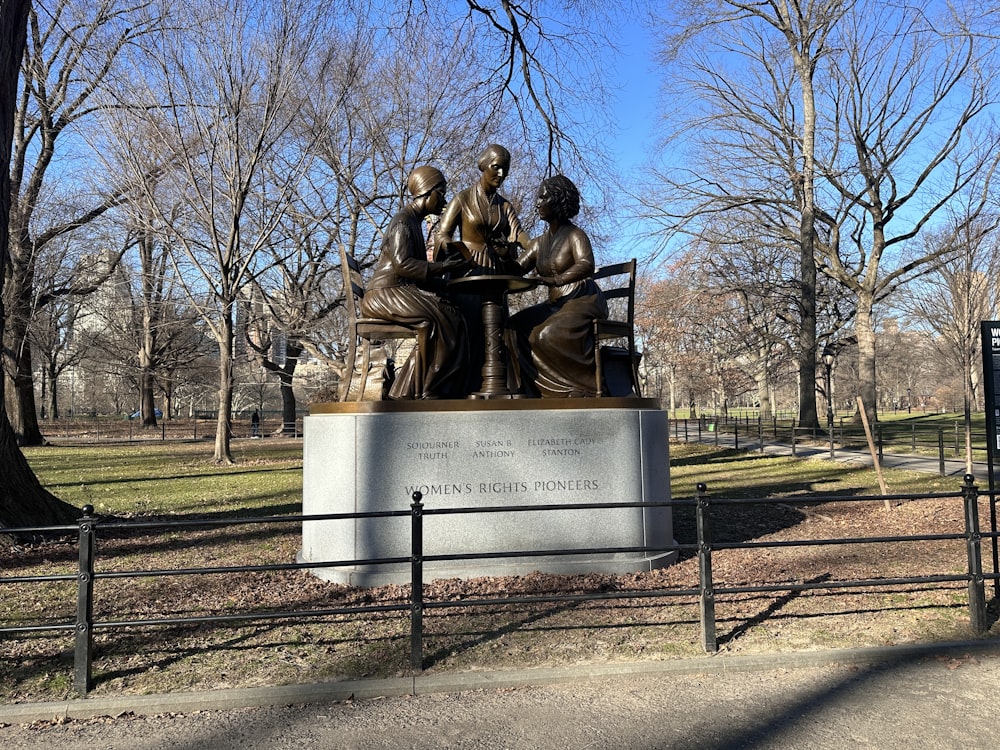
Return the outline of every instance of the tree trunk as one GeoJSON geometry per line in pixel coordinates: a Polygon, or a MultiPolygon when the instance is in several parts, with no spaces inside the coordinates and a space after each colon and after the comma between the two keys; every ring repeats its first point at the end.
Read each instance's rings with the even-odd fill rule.
{"type": "Polygon", "coordinates": [[[57,393],[57,383],[58,377],[54,361],[49,367],[48,380],[50,391],[48,395],[49,401],[49,419],[54,421],[59,419],[59,407],[57,393]]]}
{"type": "Polygon", "coordinates": [[[220,362],[219,367],[218,412],[214,459],[217,463],[234,464],[231,450],[233,375],[233,343],[234,339],[232,314],[228,310],[220,324],[219,347],[220,362]]]}
{"type": "Polygon", "coordinates": [[[816,365],[817,361],[816,340],[817,319],[816,304],[817,269],[815,257],[816,224],[815,211],[815,154],[816,110],[812,62],[792,44],[792,53],[802,90],[803,109],[802,158],[802,201],[799,231],[800,255],[800,293],[799,297],[800,317],[798,334],[799,342],[799,427],[818,428],[819,422],[816,405],[816,365]]]}
{"type": "MultiPolygon", "coordinates": [[[[4,474],[0,487],[0,527],[60,524],[72,522],[79,515],[74,507],[59,500],[43,488],[19,448],[16,436],[9,421],[5,404],[5,379],[0,377],[0,461],[4,474]]],[[[24,45],[27,14],[30,4],[30,0],[0,0],[0,262],[0,338],[2,338],[5,316],[2,288],[8,267],[8,219],[10,207],[10,159],[13,125],[14,105],[19,66],[24,45]]]]}
{"type": "MultiPolygon", "coordinates": [[[[44,441],[38,425],[34,396],[30,351],[27,334],[27,318],[31,304],[25,305],[21,297],[21,283],[10,284],[15,275],[10,264],[5,263],[4,301],[6,310],[12,313],[4,318],[3,343],[3,369],[5,409],[19,445],[42,445],[44,441]]],[[[5,167],[5,176],[9,177],[9,168],[5,167]]]]}
{"type": "Polygon", "coordinates": [[[966,473],[972,474],[974,470],[973,459],[972,428],[972,413],[975,403],[975,388],[973,380],[973,375],[972,366],[968,366],[965,373],[964,382],[963,412],[964,420],[964,432],[966,473]]]}
{"type": "Polygon", "coordinates": [[[800,309],[798,366],[799,372],[799,426],[805,428],[819,428],[819,423],[817,411],[816,388],[816,357],[817,353],[816,340],[816,267],[814,255],[814,241],[812,235],[812,218],[805,219],[806,211],[803,216],[800,261],[800,309]]]}
{"type": "MultiPolygon", "coordinates": [[[[669,407],[671,415],[675,418],[677,417],[676,390],[676,367],[672,365],[668,368],[669,378],[668,386],[669,390],[669,407]]],[[[691,416],[689,413],[689,419],[691,416]]]]}
{"type": "Polygon", "coordinates": [[[287,361],[281,372],[280,390],[282,401],[282,434],[294,435],[296,433],[297,407],[296,399],[292,385],[292,381],[296,360],[292,360],[290,366],[287,361]]]}
{"type": "MultiPolygon", "coordinates": [[[[873,295],[863,288],[858,294],[855,325],[858,350],[858,392],[869,418],[873,422],[877,420],[876,376],[876,365],[875,336],[873,324],[873,295]]],[[[861,419],[859,413],[856,419],[861,419]]]]}
{"type": "Polygon", "coordinates": [[[161,375],[161,383],[163,394],[163,401],[164,407],[162,411],[164,419],[171,419],[174,413],[173,384],[172,374],[168,373],[161,375]]]}
{"type": "Polygon", "coordinates": [[[296,435],[297,403],[292,384],[295,370],[303,348],[295,341],[289,339],[285,347],[285,356],[284,363],[280,368],[275,364],[265,360],[263,364],[265,368],[276,375],[279,380],[282,403],[282,421],[281,434],[296,435]]]}
{"type": "Polygon", "coordinates": [[[772,416],[771,389],[768,374],[768,346],[762,345],[759,352],[760,360],[760,364],[756,380],[757,390],[757,396],[759,404],[759,415],[761,420],[770,420],[772,416]]]}
{"type": "Polygon", "coordinates": [[[154,428],[158,425],[155,411],[154,388],[155,378],[149,357],[141,350],[139,354],[140,368],[140,409],[141,423],[144,428],[154,428]]]}

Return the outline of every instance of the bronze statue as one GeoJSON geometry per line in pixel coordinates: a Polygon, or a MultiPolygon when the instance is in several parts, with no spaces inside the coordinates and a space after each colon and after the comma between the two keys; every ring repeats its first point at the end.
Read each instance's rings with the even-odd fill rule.
{"type": "Polygon", "coordinates": [[[572,181],[560,174],[543,181],[537,195],[536,206],[539,216],[549,225],[543,234],[531,240],[518,262],[524,272],[535,270],[541,283],[549,287],[548,301],[528,308],[512,316],[508,321],[506,335],[511,365],[508,372],[512,387],[527,395],[547,397],[595,397],[595,377],[593,320],[608,318],[607,304],[599,287],[591,277],[595,264],[591,243],[586,233],[570,220],[579,213],[580,195],[572,181]]]}
{"type": "MultiPolygon", "coordinates": [[[[529,238],[522,228],[513,205],[498,192],[510,171],[511,157],[509,151],[501,145],[491,143],[476,158],[482,176],[473,186],[459,192],[445,208],[436,230],[436,260],[466,258],[471,260],[470,275],[524,273],[516,261],[518,244],[525,245],[529,238]],[[461,241],[453,241],[457,230],[461,241]]],[[[476,392],[480,385],[480,373],[487,359],[487,353],[483,339],[474,333],[483,329],[481,301],[478,296],[455,292],[452,297],[465,319],[467,330],[473,333],[470,341],[468,375],[464,389],[466,394],[476,392]]]]}
{"type": "Polygon", "coordinates": [[[440,278],[449,273],[468,269],[470,263],[462,258],[437,262],[428,262],[422,222],[428,215],[440,213],[445,206],[446,182],[442,173],[432,166],[421,166],[413,170],[406,182],[412,201],[392,218],[382,238],[380,257],[361,303],[361,311],[364,316],[403,323],[431,322],[428,351],[423,353],[422,393],[416,393],[415,351],[398,371],[388,393],[389,399],[419,399],[456,397],[461,395],[467,373],[467,338],[464,322],[458,309],[438,293],[444,290],[440,278]]]}
{"type": "Polygon", "coordinates": [[[478,157],[477,164],[482,174],[480,180],[473,186],[458,193],[445,209],[437,228],[437,258],[453,255],[458,248],[478,266],[477,272],[504,273],[517,258],[517,243],[526,244],[529,238],[523,231],[513,206],[498,191],[509,172],[511,159],[509,151],[501,145],[491,144],[478,157]],[[453,242],[456,229],[460,233],[461,245],[453,242]]]}

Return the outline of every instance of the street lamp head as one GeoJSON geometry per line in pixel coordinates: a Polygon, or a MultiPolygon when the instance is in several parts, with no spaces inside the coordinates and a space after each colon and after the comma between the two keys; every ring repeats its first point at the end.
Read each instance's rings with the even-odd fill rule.
{"type": "Polygon", "coordinates": [[[825,348],[822,355],[822,359],[824,363],[828,367],[832,367],[835,359],[835,355],[833,353],[829,348],[825,348]]]}

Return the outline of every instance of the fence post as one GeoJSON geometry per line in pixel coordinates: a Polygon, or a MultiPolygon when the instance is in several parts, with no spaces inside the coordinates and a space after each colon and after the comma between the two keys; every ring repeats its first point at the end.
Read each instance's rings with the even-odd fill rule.
{"type": "Polygon", "coordinates": [[[74,661],[74,689],[82,695],[86,695],[92,686],[93,616],[93,587],[96,520],[93,505],[87,505],[82,508],[83,515],[79,520],[78,536],[79,554],[77,603],[75,630],[74,661]]]}
{"type": "Polygon", "coordinates": [[[411,513],[411,668],[415,671],[419,672],[423,670],[422,640],[423,603],[423,586],[422,573],[423,555],[422,551],[423,543],[423,537],[422,492],[416,491],[412,494],[411,513]]]}
{"type": "Polygon", "coordinates": [[[739,450],[739,437],[738,432],[739,424],[738,419],[734,422],[734,450],[739,450]]]}
{"type": "Polygon", "coordinates": [[[765,452],[764,439],[764,432],[763,421],[761,417],[758,417],[758,434],[760,450],[761,454],[765,452]]]}
{"type": "Polygon", "coordinates": [[[876,428],[877,452],[878,459],[880,466],[883,462],[883,435],[881,427],[877,425],[876,428]]]}
{"type": "Polygon", "coordinates": [[[916,426],[914,422],[911,426],[911,452],[916,452],[916,426]]]}
{"type": "Polygon", "coordinates": [[[796,434],[796,429],[793,421],[791,428],[791,453],[793,457],[797,455],[796,434]]]}
{"type": "Polygon", "coordinates": [[[698,545],[701,635],[704,650],[709,653],[716,653],[718,649],[716,629],[714,591],[713,582],[711,548],[712,536],[706,483],[697,483],[696,528],[698,545]]]}
{"type": "Polygon", "coordinates": [[[945,466],[944,443],[943,432],[943,428],[939,427],[938,430],[938,443],[939,465],[939,476],[946,476],[945,466]]]}
{"type": "Polygon", "coordinates": [[[685,442],[689,442],[688,426],[688,419],[684,419],[684,440],[685,442]]]}
{"type": "Polygon", "coordinates": [[[970,617],[971,625],[976,633],[985,633],[989,628],[986,615],[986,603],[981,551],[981,536],[979,527],[978,504],[978,489],[973,475],[966,473],[962,491],[965,509],[967,549],[969,580],[968,584],[970,617]]]}

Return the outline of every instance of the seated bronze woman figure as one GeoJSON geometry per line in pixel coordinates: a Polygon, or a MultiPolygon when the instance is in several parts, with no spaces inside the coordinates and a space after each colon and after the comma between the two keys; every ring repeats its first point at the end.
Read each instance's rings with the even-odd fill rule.
{"type": "Polygon", "coordinates": [[[607,305],[601,290],[591,276],[595,268],[592,246],[586,233],[570,220],[579,213],[580,196],[577,188],[568,178],[558,175],[543,181],[537,195],[536,206],[539,216],[549,225],[543,234],[531,240],[526,251],[517,261],[525,272],[535,270],[541,283],[549,287],[548,300],[513,315],[508,321],[506,335],[511,365],[509,369],[510,387],[530,396],[553,397],[595,397],[593,320],[608,318],[607,305]]]}
{"type": "Polygon", "coordinates": [[[383,236],[380,255],[361,304],[361,313],[368,317],[411,324],[429,321],[431,328],[427,350],[420,358],[423,372],[416,374],[417,358],[412,355],[398,371],[388,394],[390,399],[452,398],[461,395],[466,375],[468,343],[464,323],[459,310],[437,293],[443,289],[439,279],[447,273],[468,268],[466,261],[428,262],[422,220],[430,214],[440,213],[445,204],[446,184],[444,176],[434,167],[422,166],[415,169],[407,179],[412,201],[392,218],[383,236]],[[422,382],[421,393],[415,386],[422,382]]]}

